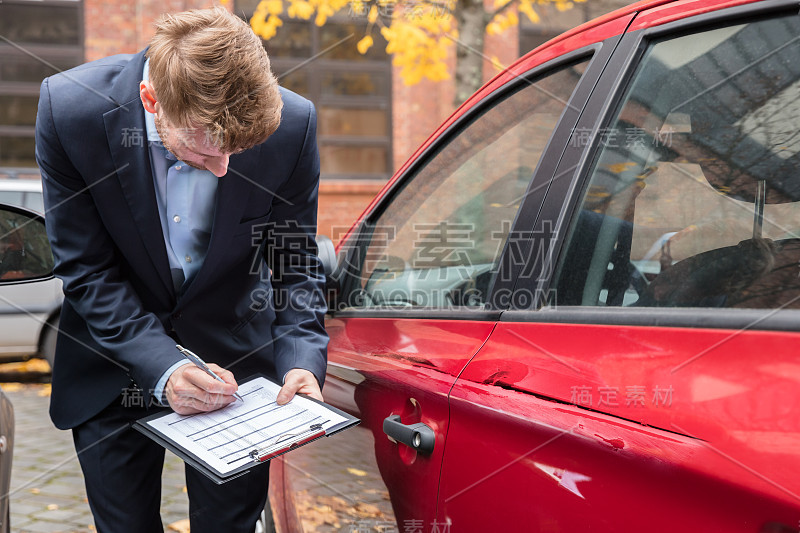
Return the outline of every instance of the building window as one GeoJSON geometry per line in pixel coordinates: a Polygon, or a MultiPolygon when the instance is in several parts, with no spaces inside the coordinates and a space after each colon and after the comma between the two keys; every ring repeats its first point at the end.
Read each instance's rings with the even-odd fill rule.
{"type": "Polygon", "coordinates": [[[84,56],[82,2],[75,0],[51,0],[41,1],[19,0],[4,0],[0,5],[0,166],[5,174],[14,173],[14,168],[30,168],[36,166],[34,154],[34,131],[39,89],[42,80],[46,77],[81,64],[84,56]]]}
{"type": "MultiPolygon", "coordinates": [[[[373,32],[374,44],[365,56],[356,51],[356,44],[363,34],[366,21],[360,23],[351,17],[344,20],[330,19],[324,26],[318,27],[311,21],[286,19],[275,37],[265,43],[273,69],[282,86],[304,96],[314,102],[318,115],[318,141],[321,159],[321,179],[389,179],[392,168],[391,137],[391,63],[384,51],[386,43],[378,32],[373,32]]],[[[235,12],[252,13],[257,1],[238,1],[235,12]]]]}

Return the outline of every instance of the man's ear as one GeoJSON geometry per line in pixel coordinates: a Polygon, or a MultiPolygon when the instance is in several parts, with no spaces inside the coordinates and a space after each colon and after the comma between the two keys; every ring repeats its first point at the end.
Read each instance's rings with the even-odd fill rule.
{"type": "Polygon", "coordinates": [[[144,80],[140,82],[140,98],[146,111],[150,113],[157,113],[157,107],[158,102],[156,96],[155,91],[151,83],[144,80]]]}

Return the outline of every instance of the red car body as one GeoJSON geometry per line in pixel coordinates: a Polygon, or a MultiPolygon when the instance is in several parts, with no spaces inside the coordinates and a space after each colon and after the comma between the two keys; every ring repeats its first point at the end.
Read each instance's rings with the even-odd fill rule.
{"type": "MultiPolygon", "coordinates": [[[[313,529],[294,494],[316,503],[338,498],[357,511],[338,514],[322,528],[358,531],[653,531],[788,532],[800,529],[800,324],[794,285],[781,284],[783,299],[737,304],[739,296],[718,291],[691,304],[677,298],[667,304],[655,278],[669,270],[680,273],[681,260],[667,261],[675,228],[660,239],[661,270],[643,253],[630,256],[651,286],[637,291],[627,280],[619,301],[638,299],[641,305],[611,304],[612,288],[597,301],[548,300],[547,291],[579,284],[565,272],[579,217],[595,214],[592,185],[610,144],[600,139],[616,116],[624,117],[628,128],[647,129],[631,109],[653,114],[657,105],[630,97],[647,60],[667,57],[666,52],[647,52],[660,43],[702,35],[702,45],[685,50],[689,59],[664,59],[662,63],[677,70],[716,53],[728,40],[758,24],[795,24],[796,1],[643,1],[579,27],[534,50],[484,86],[449,118],[394,176],[339,245],[339,270],[327,325],[330,336],[328,376],[323,393],[327,401],[363,420],[346,446],[361,447],[354,464],[338,454],[337,438],[296,451],[272,464],[271,499],[279,531],[313,529]],[[496,265],[509,266],[513,275],[494,279],[477,306],[420,305],[413,299],[352,304],[347,291],[368,292],[377,272],[406,276],[417,267],[375,267],[366,281],[346,281],[365,272],[363,251],[374,244],[376,226],[404,191],[475,119],[502,99],[508,86],[582,60],[592,54],[547,141],[512,223],[529,231],[517,242],[543,253],[534,255],[535,275],[523,276],[525,266],[507,262],[509,243],[497,254],[496,265]],[[406,425],[425,424],[435,437],[434,449],[424,452],[385,433],[384,421],[395,414],[406,425]],[[523,288],[532,299],[527,305],[514,299],[523,288]],[[571,142],[582,127],[587,130],[586,143],[571,142]],[[561,266],[544,269],[542,256],[561,266]]],[[[648,159],[651,166],[634,178],[655,189],[669,182],[668,168],[703,169],[715,194],[740,202],[747,195],[716,184],[705,164],[714,148],[715,123],[703,124],[685,101],[661,117],[675,128],[675,142],[648,159]],[[681,144],[680,134],[696,135],[692,149],[681,144]],[[702,147],[706,157],[687,162],[702,147]]],[[[794,38],[786,38],[745,68],[763,68],[778,55],[794,53],[794,38]]],[[[733,74],[697,90],[698,99],[734,80],[746,94],[745,69],[730,67],[733,74]]],[[[795,228],[786,228],[785,239],[768,238],[774,265],[792,246],[795,228]]],[[[761,103],[729,120],[759,138],[752,119],[766,104],[761,103]]],[[[784,131],[780,164],[794,164],[794,140],[784,131]]],[[[638,161],[632,148],[620,163],[606,165],[618,177],[638,161]]],[[[757,291],[751,279],[725,282],[728,291],[757,291]]],[[[772,91],[777,100],[793,94],[794,77],[772,91]]],[[[621,212],[614,219],[646,226],[648,220],[621,212]]],[[[698,65],[691,68],[701,78],[723,67],[698,65]]],[[[602,271],[610,277],[621,268],[606,256],[602,271]]],[[[699,242],[724,242],[725,228],[699,242]]],[[[784,105],[784,120],[799,126],[790,108],[784,105]]],[[[697,282],[698,290],[720,278],[697,282]]],[[[714,101],[734,106],[717,93],[714,101]]],[[[591,245],[603,240],[602,229],[591,245]]],[[[746,254],[741,245],[733,258],[746,254]]]]}

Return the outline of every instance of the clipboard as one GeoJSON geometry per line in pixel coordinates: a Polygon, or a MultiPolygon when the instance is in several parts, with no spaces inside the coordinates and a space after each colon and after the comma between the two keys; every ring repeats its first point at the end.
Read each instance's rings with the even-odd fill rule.
{"type": "Polygon", "coordinates": [[[330,405],[303,395],[297,395],[286,405],[278,406],[273,400],[281,386],[264,375],[255,375],[239,383],[239,393],[245,398],[217,411],[192,415],[179,415],[170,410],[161,411],[135,421],[132,427],[172,452],[216,483],[221,484],[241,476],[277,457],[323,437],[329,437],[357,425],[360,420],[330,405]]]}

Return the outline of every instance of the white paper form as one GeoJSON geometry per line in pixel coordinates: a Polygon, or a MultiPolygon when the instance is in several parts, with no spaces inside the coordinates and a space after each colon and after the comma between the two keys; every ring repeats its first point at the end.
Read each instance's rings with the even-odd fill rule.
{"type": "Polygon", "coordinates": [[[240,385],[238,391],[244,401],[237,401],[217,411],[193,415],[181,415],[173,413],[145,422],[154,430],[188,451],[217,471],[221,475],[225,475],[253,460],[250,454],[291,436],[298,435],[309,430],[313,424],[321,424],[324,430],[346,421],[344,417],[309,399],[297,395],[287,404],[278,407],[276,400],[280,386],[265,378],[259,377],[240,385]]]}

